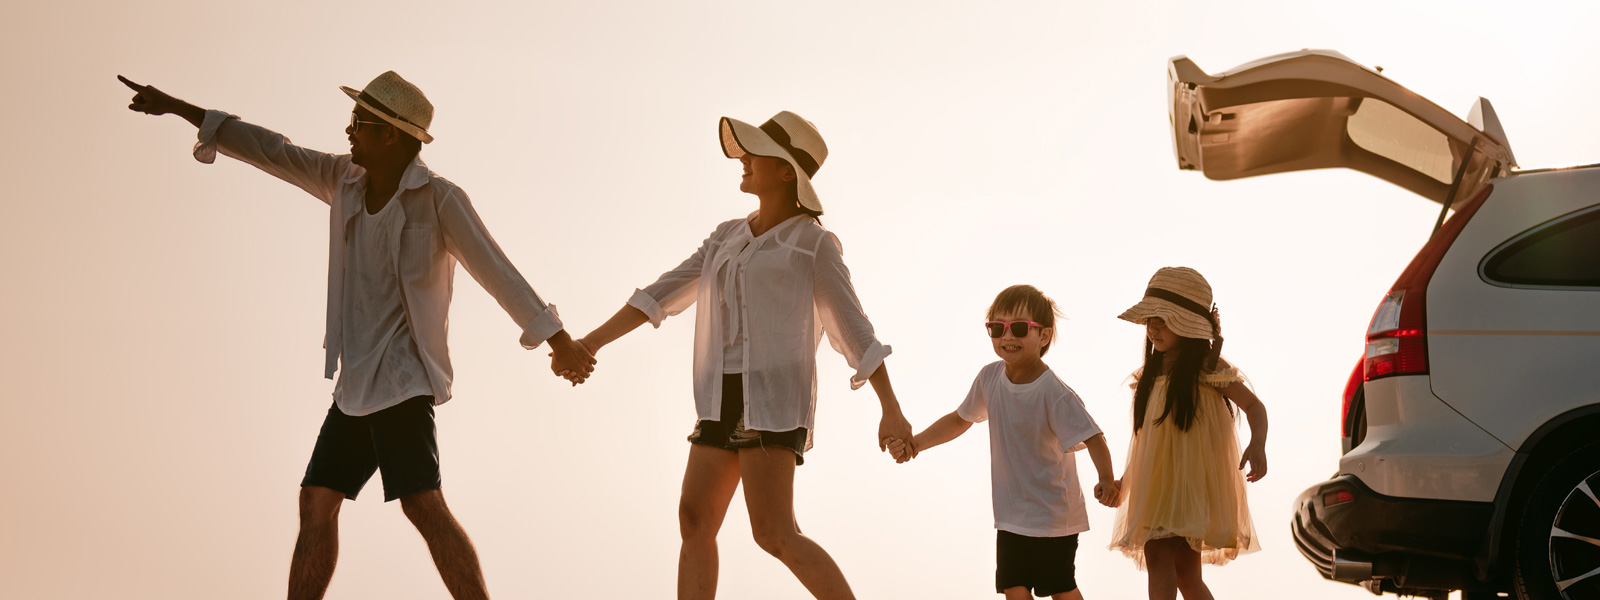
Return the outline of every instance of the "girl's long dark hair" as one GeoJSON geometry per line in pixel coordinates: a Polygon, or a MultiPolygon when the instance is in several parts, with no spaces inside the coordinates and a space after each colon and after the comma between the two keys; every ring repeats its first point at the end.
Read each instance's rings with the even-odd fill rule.
{"type": "MultiPolygon", "coordinates": [[[[1199,378],[1212,346],[1208,340],[1193,338],[1179,338],[1176,360],[1168,376],[1165,407],[1162,413],[1154,422],[1158,424],[1170,418],[1180,431],[1187,431],[1196,418],[1199,378]]],[[[1148,409],[1149,399],[1156,377],[1162,374],[1164,353],[1155,351],[1148,337],[1145,341],[1144,366],[1135,389],[1133,422],[1135,434],[1142,427],[1148,409]]]]}

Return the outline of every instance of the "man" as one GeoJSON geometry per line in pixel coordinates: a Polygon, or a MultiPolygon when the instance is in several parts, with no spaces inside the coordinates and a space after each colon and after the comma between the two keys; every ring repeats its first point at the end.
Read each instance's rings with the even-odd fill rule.
{"type": "Polygon", "coordinates": [[[496,245],[461,189],[430,171],[418,156],[422,144],[430,142],[431,104],[418,88],[391,71],[378,76],[362,90],[340,87],[356,102],[347,134],[352,148],[349,155],[332,155],[294,146],[287,138],[223,112],[201,108],[118,76],[136,92],[129,109],[152,115],[177,114],[200,129],[194,155],[202,163],[212,163],[218,150],[299,187],[331,206],[325,370],[330,380],[338,372],[333,399],[309,462],[299,498],[300,529],[291,564],[288,596],[292,599],[321,599],[329,583],[337,557],[337,518],[343,499],[354,499],[375,470],[381,472],[386,501],[399,499],[404,513],[422,534],[448,590],[457,599],[488,597],[472,542],[447,508],[442,492],[432,407],[449,400],[452,375],[446,344],[447,317],[455,264],[458,260],[522,328],[521,343],[528,350],[550,341],[553,371],[578,385],[591,373],[595,359],[565,332],[553,305],[545,304],[496,245]]]}

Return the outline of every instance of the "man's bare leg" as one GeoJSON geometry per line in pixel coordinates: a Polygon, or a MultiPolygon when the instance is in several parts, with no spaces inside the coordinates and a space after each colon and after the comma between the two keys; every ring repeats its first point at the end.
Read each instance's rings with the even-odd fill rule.
{"type": "Polygon", "coordinates": [[[317,486],[302,486],[299,496],[299,511],[300,527],[291,563],[288,591],[288,600],[319,600],[323,598],[334,570],[338,551],[337,519],[345,494],[329,488],[317,486]]]}
{"type": "Polygon", "coordinates": [[[436,489],[410,495],[400,498],[403,512],[417,528],[426,542],[436,566],[448,591],[457,600],[486,600],[488,596],[480,565],[474,548],[467,534],[449,511],[441,491],[436,489]]]}

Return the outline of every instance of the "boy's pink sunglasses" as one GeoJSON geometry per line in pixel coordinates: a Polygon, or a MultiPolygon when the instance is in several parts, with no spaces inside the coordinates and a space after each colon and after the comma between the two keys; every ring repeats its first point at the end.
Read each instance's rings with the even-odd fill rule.
{"type": "Polygon", "coordinates": [[[1004,322],[996,321],[989,321],[985,324],[990,338],[999,338],[1003,336],[1005,329],[1009,327],[1013,336],[1017,338],[1023,338],[1027,337],[1030,327],[1037,327],[1042,328],[1046,326],[1036,322],[1024,320],[1004,322]]]}

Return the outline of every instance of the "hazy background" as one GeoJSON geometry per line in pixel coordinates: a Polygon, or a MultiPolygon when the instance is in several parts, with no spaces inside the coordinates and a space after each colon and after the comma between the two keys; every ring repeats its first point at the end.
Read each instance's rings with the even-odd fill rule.
{"type": "MultiPolygon", "coordinates": [[[[816,122],[832,150],[815,183],[879,336],[896,350],[888,363],[907,415],[918,429],[957,407],[979,367],[995,359],[979,324],[989,300],[1007,284],[1032,283],[1054,297],[1069,317],[1047,361],[1082,395],[1106,433],[1120,472],[1130,430],[1124,377],[1139,364],[1141,328],[1115,320],[1159,266],[1190,265],[1209,277],[1224,315],[1230,359],[1248,371],[1271,413],[1270,475],[1249,490],[1263,551],[1204,574],[1219,598],[1365,598],[1363,589],[1324,581],[1294,549],[1288,530],[1293,496],[1336,471],[1339,396],[1374,306],[1429,233],[1439,206],[1367,175],[1335,170],[1220,183],[1175,168],[1165,104],[1165,62],[1184,53],[1212,73],[1270,54],[1307,48],[1335,48],[1462,116],[1479,94],[1493,100],[1523,168],[1600,161],[1593,25],[1600,7],[1476,2],[804,2],[234,3],[10,2],[0,28],[6,235],[0,236],[0,378],[7,383],[0,434],[0,595],[9,598],[269,598],[282,596],[296,528],[297,487],[333,388],[321,375],[328,209],[302,192],[226,157],[207,167],[189,157],[196,132],[179,118],[132,114],[116,73],[272,128],[309,147],[343,153],[350,101],[341,93],[391,68],[422,87],[437,107],[427,164],[465,189],[503,248],[579,336],[696,248],[717,223],[755,209],[713,132],[720,115],[758,123],[785,108],[816,122]]],[[[451,317],[456,399],[437,411],[446,496],[477,545],[491,590],[498,598],[672,595],[678,545],[676,507],[692,422],[692,317],[686,314],[607,347],[591,382],[574,390],[550,375],[544,351],[521,351],[511,319],[462,271],[451,317]]],[[[986,427],[899,467],[874,446],[879,411],[871,390],[849,391],[845,362],[824,345],[815,449],[797,475],[797,510],[802,527],[832,553],[861,597],[992,598],[993,542],[986,427]]],[[[423,542],[375,480],[342,512],[342,553],[329,598],[445,598],[423,542]]],[[[723,598],[804,598],[804,589],[751,541],[741,496],[721,533],[723,598]]],[[[1093,505],[1076,564],[1089,598],[1142,598],[1146,579],[1125,557],[1105,551],[1114,511],[1093,505]]]]}

